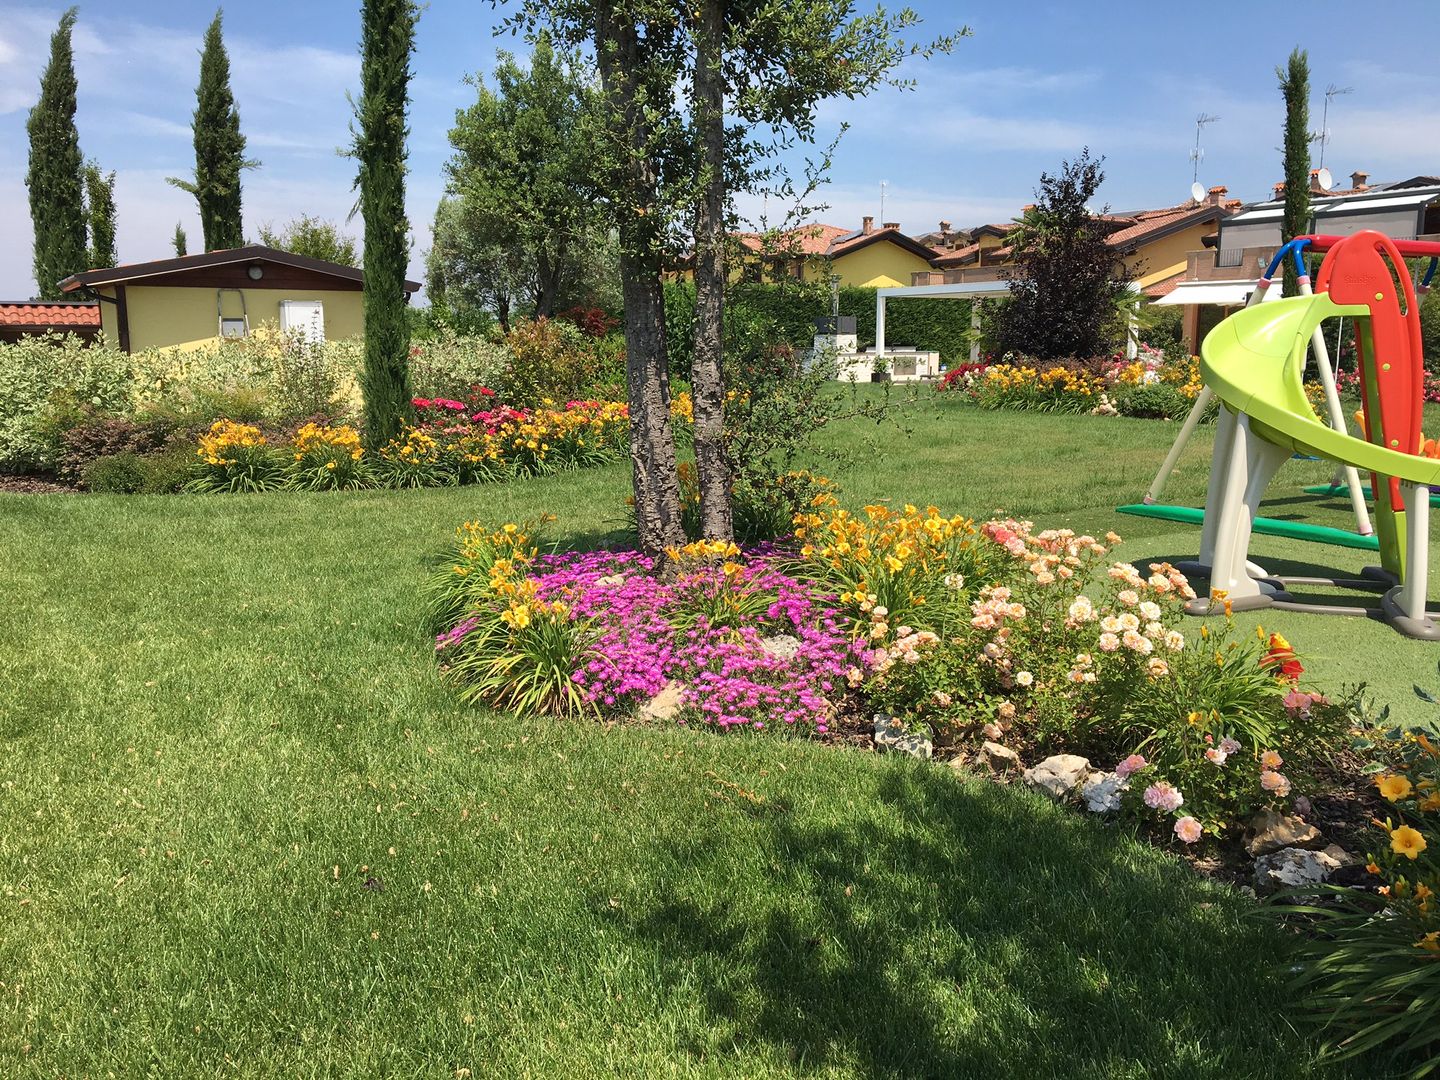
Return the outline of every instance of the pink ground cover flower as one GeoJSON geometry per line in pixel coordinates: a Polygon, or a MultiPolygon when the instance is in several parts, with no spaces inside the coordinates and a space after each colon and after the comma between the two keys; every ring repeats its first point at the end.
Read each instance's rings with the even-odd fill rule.
{"type": "MultiPolygon", "coordinates": [[[[848,691],[852,670],[864,670],[870,657],[862,642],[851,642],[844,618],[827,595],[779,571],[774,546],[763,545],[744,559],[738,579],[727,579],[719,568],[703,568],[666,583],[652,575],[653,563],[636,552],[571,553],[539,557],[533,571],[540,601],[564,601],[572,619],[588,621],[596,633],[585,661],[570,677],[586,699],[606,713],[622,712],[647,701],[672,681],[683,685],[682,703],[704,722],[720,727],[780,727],[825,732],[836,702],[848,691]],[[740,626],[712,626],[685,603],[685,589],[737,588],[755,591],[769,601],[762,614],[740,626]],[[767,650],[766,640],[779,634],[795,640],[794,649],[767,650]]],[[[436,637],[436,649],[454,648],[477,623],[471,618],[436,637]]]]}

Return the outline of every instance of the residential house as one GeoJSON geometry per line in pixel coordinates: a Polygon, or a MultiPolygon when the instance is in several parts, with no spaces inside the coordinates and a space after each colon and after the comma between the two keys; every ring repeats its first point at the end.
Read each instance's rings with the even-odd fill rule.
{"type": "MultiPolygon", "coordinates": [[[[1108,230],[1107,243],[1117,252],[1133,281],[1143,290],[1161,289],[1185,277],[1188,252],[1207,243],[1214,244],[1220,222],[1240,209],[1240,201],[1226,199],[1226,187],[1211,188],[1205,198],[1163,208],[1104,214],[1099,219],[1108,230]]],[[[1000,280],[1014,261],[1014,250],[1008,239],[1017,224],[987,224],[968,231],[952,232],[948,222],[941,222],[941,231],[921,238],[935,242],[940,249],[929,271],[915,275],[912,285],[935,285],[1000,280]]]]}
{"type": "MultiPolygon", "coordinates": [[[[1275,184],[1267,201],[1251,204],[1222,221],[1216,243],[1188,252],[1186,273],[1162,291],[1147,290],[1158,304],[1184,307],[1184,337],[1194,350],[1210,328],[1229,312],[1244,305],[1282,240],[1284,183],[1275,184]]],[[[1362,229],[1374,229],[1396,239],[1440,239],[1440,177],[1424,175],[1389,183],[1370,183],[1368,172],[1352,172],[1349,188],[1325,190],[1320,184],[1319,169],[1311,172],[1311,217],[1308,230],[1317,234],[1348,235],[1362,229]]]]}
{"type": "MultiPolygon", "coordinates": [[[[107,339],[127,352],[156,347],[196,348],[221,338],[243,337],[264,322],[306,334],[314,341],[359,337],[364,331],[363,272],[358,269],[257,245],[243,247],[78,273],[60,283],[63,292],[98,300],[100,322],[107,339]]],[[[407,300],[420,286],[407,280],[403,286],[407,300]]]]}
{"type": "Polygon", "coordinates": [[[736,237],[750,257],[746,271],[758,279],[764,269],[767,279],[782,275],[806,281],[817,281],[828,284],[832,275],[838,276],[841,286],[887,287],[908,284],[915,273],[929,270],[936,251],[900,231],[899,223],[889,222],[876,229],[873,216],[864,216],[860,230],[819,223],[802,225],[773,237],[749,232],[736,237]]]}
{"type": "Polygon", "coordinates": [[[72,300],[55,302],[33,301],[0,301],[0,343],[13,343],[24,337],[42,335],[49,332],[60,334],[72,334],[87,342],[95,340],[100,334],[101,324],[98,302],[72,300]]]}

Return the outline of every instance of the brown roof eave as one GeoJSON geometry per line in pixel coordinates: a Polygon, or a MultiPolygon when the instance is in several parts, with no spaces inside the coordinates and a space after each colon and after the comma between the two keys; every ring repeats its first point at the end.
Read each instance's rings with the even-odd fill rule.
{"type": "MultiPolygon", "coordinates": [[[[60,291],[68,293],[84,288],[128,283],[150,277],[184,272],[189,270],[262,261],[289,266],[363,284],[363,270],[258,245],[248,246],[174,258],[85,271],[72,275],[60,282],[60,291]]],[[[420,283],[406,280],[403,287],[408,294],[421,288],[420,283]]]]}

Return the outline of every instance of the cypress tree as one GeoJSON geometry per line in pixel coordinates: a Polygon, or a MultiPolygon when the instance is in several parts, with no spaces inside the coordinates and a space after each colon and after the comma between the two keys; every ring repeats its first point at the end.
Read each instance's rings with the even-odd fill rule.
{"type": "MultiPolygon", "coordinates": [[[[1309,89],[1308,54],[1297,47],[1291,52],[1286,67],[1275,69],[1285,104],[1284,157],[1284,208],[1282,222],[1282,239],[1286,242],[1308,231],[1310,214],[1310,138],[1308,109],[1309,89]]],[[[1292,259],[1284,261],[1284,294],[1291,297],[1297,293],[1298,285],[1292,259]]]]}
{"type": "Polygon", "coordinates": [[[258,164],[244,157],[246,141],[241,131],[238,112],[230,85],[230,66],[222,35],[223,11],[218,10],[204,37],[197,94],[197,104],[192,123],[196,162],[193,182],[171,177],[168,182],[196,196],[202,226],[205,251],[243,246],[241,172],[258,164]]]}
{"type": "Polygon", "coordinates": [[[173,236],[172,241],[175,256],[180,257],[185,257],[188,253],[188,240],[186,232],[181,223],[177,222],[173,236]]]}
{"type": "Polygon", "coordinates": [[[365,436],[370,446],[380,446],[396,436],[412,415],[408,378],[409,329],[404,282],[409,250],[405,209],[406,112],[415,23],[420,12],[413,0],[366,0],[362,3],[361,94],[356,107],[357,123],[353,153],[359,163],[357,184],[364,229],[364,289],[365,355],[361,380],[365,436]]]}
{"type": "Polygon", "coordinates": [[[90,240],[88,255],[88,264],[91,269],[114,267],[117,263],[116,238],[116,210],[114,198],[115,172],[103,173],[97,163],[92,161],[85,166],[84,174],[85,180],[87,212],[90,240]]]}
{"type": "Polygon", "coordinates": [[[50,59],[41,78],[40,99],[28,115],[29,165],[26,179],[34,234],[33,268],[39,299],[60,299],[59,281],[86,268],[86,225],[83,192],[83,163],[75,121],[77,85],[73,62],[72,31],[78,13],[74,6],[64,13],[52,38],[50,59]]]}

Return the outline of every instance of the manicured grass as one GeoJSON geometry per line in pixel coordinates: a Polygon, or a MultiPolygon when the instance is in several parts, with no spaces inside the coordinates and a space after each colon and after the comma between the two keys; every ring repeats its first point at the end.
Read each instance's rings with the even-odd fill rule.
{"type": "MultiPolygon", "coordinates": [[[[506,486],[423,492],[170,498],[0,497],[0,590],[9,601],[0,640],[0,1074],[52,1076],[511,1076],[997,1076],[1156,1077],[1315,1076],[1273,964],[1279,943],[1234,895],[1201,881],[1171,857],[1024,792],[959,778],[948,769],[770,737],[502,717],[459,707],[436,678],[416,599],[427,558],[467,516],[499,521],[557,512],[562,543],[595,544],[613,533],[628,477],[619,468],[506,486]]],[[[990,414],[929,403],[912,411],[913,434],[843,477],[848,499],[929,502],[979,513],[999,505],[1030,518],[1100,530],[1117,523],[1107,506],[1137,497],[1170,437],[1165,427],[1132,422],[990,414]]],[[[1365,622],[1303,619],[1292,633],[1302,650],[1322,639],[1359,674],[1431,655],[1365,622]]],[[[1127,521],[1132,555],[1184,554],[1193,534],[1127,521]]],[[[1198,447],[1176,494],[1204,486],[1198,447]]]]}

